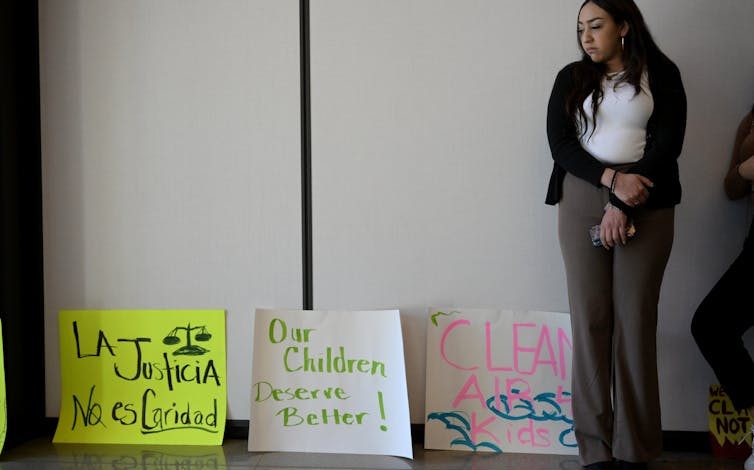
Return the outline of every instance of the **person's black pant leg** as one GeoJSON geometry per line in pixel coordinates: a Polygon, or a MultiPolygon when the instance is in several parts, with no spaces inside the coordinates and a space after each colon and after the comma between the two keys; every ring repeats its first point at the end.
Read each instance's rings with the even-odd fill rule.
{"type": "Polygon", "coordinates": [[[691,331],[702,353],[714,371],[723,388],[729,396],[737,409],[742,409],[754,406],[754,363],[742,340],[743,334],[754,325],[754,223],[753,223],[743,250],[730,267],[699,306],[692,321],[691,331]]]}

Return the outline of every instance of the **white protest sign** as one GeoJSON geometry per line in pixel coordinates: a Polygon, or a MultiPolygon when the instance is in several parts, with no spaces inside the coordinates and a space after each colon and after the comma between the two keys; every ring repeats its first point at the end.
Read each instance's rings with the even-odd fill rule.
{"type": "Polygon", "coordinates": [[[253,354],[249,451],[282,451],[392,455],[412,458],[409,414],[401,328],[398,311],[313,311],[256,309],[253,354]]]}
{"type": "Polygon", "coordinates": [[[566,314],[528,311],[506,311],[459,309],[431,309],[428,323],[425,448],[499,452],[543,453],[572,455],[577,453],[572,417],[570,388],[572,347],[570,317],[566,314]]]}

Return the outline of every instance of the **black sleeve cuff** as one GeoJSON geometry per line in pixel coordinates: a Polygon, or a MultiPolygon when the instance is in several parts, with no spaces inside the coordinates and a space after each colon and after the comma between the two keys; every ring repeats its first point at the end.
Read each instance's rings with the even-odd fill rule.
{"type": "Polygon", "coordinates": [[[616,207],[626,214],[630,218],[633,214],[634,209],[630,206],[625,203],[617,197],[614,193],[610,193],[609,200],[610,204],[616,207]]]}

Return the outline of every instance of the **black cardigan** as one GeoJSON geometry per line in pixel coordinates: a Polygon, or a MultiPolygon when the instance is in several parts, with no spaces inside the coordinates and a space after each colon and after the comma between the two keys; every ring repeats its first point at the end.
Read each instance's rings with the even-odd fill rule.
{"type": "MultiPolygon", "coordinates": [[[[679,70],[675,64],[663,55],[648,61],[649,86],[654,100],[654,108],[647,124],[647,141],[643,157],[627,171],[648,177],[655,185],[649,189],[649,198],[644,206],[652,208],[671,207],[681,202],[681,191],[677,161],[682,149],[686,123],[686,97],[679,70]]],[[[588,181],[598,187],[602,185],[600,180],[606,166],[591,155],[580,144],[578,134],[572,119],[566,111],[566,99],[573,86],[573,71],[576,63],[571,63],[562,69],[557,75],[548,105],[547,122],[547,135],[554,163],[546,199],[547,204],[554,205],[561,199],[562,185],[566,172],[588,181]]],[[[610,201],[630,215],[633,210],[611,193],[610,201]]]]}

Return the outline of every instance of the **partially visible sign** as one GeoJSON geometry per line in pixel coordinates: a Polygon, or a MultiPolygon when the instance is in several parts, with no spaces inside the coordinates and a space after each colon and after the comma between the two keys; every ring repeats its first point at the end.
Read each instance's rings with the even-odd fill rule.
{"type": "Polygon", "coordinates": [[[752,440],[751,428],[752,418],[747,409],[737,411],[732,402],[720,385],[714,384],[709,386],[708,405],[708,416],[710,433],[714,436],[715,440],[720,447],[725,447],[729,445],[735,446],[746,442],[751,448],[752,440]]]}
{"type": "Polygon", "coordinates": [[[425,448],[497,452],[516,452],[562,454],[576,454],[570,387],[571,375],[572,341],[569,315],[549,312],[454,309],[431,309],[428,323],[425,448]]]}
{"type": "Polygon", "coordinates": [[[226,419],[226,362],[225,313],[221,310],[122,311],[61,311],[59,316],[62,386],[60,419],[53,442],[142,444],[222,445],[226,419]]]}
{"type": "Polygon", "coordinates": [[[393,455],[412,458],[409,413],[400,319],[398,311],[298,311],[257,309],[255,316],[249,443],[249,451],[281,451],[393,455]]]}
{"type": "Polygon", "coordinates": [[[0,322],[0,453],[2,452],[7,432],[7,413],[6,390],[4,363],[4,349],[2,335],[2,327],[0,322]]]}

